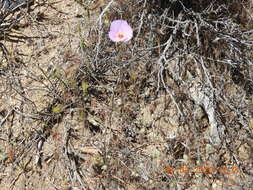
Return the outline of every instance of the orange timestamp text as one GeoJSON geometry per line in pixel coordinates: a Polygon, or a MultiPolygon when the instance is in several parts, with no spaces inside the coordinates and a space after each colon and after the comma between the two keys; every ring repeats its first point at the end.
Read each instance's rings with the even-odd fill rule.
{"type": "Polygon", "coordinates": [[[203,166],[182,166],[176,167],[168,166],[164,166],[163,169],[166,174],[176,174],[174,173],[188,174],[192,173],[193,174],[211,174],[218,173],[226,175],[230,175],[232,174],[234,175],[239,173],[240,169],[238,166],[232,165],[234,166],[223,166],[219,167],[203,166]]]}

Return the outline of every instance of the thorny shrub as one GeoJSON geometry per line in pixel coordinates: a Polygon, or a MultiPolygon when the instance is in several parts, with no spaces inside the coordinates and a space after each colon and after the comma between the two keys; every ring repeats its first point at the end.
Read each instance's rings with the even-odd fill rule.
{"type": "MultiPolygon", "coordinates": [[[[95,26],[91,27],[89,37],[91,42],[89,47],[81,48],[81,54],[89,60],[80,69],[79,77],[86,80],[95,85],[91,88],[101,85],[107,85],[108,93],[119,98],[123,90],[126,99],[138,103],[143,99],[146,104],[163,92],[168,94],[177,108],[182,126],[188,126],[187,130],[196,133],[192,128],[198,124],[192,113],[191,107],[186,105],[193,101],[197,105],[197,100],[192,97],[189,90],[194,80],[199,81],[206,94],[214,108],[217,122],[225,128],[218,134],[231,153],[235,145],[232,140],[236,138],[237,130],[242,129],[248,132],[245,138],[252,138],[252,132],[249,126],[249,119],[252,114],[252,105],[253,83],[253,54],[252,49],[253,43],[252,38],[253,34],[252,27],[252,2],[245,0],[239,1],[203,1],[171,0],[149,1],[145,0],[133,1],[122,1],[107,1],[102,10],[95,26]],[[110,22],[118,19],[127,20],[134,30],[134,35],[132,40],[126,43],[115,44],[108,39],[107,35],[110,22]],[[230,86],[237,89],[236,93],[229,90],[230,86]]],[[[126,136],[131,136],[138,142],[136,132],[141,126],[133,127],[139,109],[131,106],[124,110],[126,127],[126,136]]],[[[209,111],[208,105],[202,104],[210,123],[214,121],[209,111]]],[[[241,164],[245,171],[248,166],[241,164]]],[[[204,130],[202,125],[198,130],[204,130]]]]}

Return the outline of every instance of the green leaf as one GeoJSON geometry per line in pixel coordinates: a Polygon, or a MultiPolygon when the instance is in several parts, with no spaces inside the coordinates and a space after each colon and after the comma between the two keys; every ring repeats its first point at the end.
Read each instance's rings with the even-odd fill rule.
{"type": "Polygon", "coordinates": [[[83,93],[84,96],[87,96],[88,94],[88,90],[89,86],[88,82],[84,81],[82,81],[81,85],[81,89],[83,93]]]}
{"type": "Polygon", "coordinates": [[[56,68],[53,74],[53,77],[56,78],[61,78],[62,77],[62,73],[61,73],[60,69],[56,68]]]}
{"type": "Polygon", "coordinates": [[[68,83],[70,87],[74,89],[75,88],[77,88],[77,82],[75,78],[71,77],[68,79],[68,83]]]}
{"type": "Polygon", "coordinates": [[[63,107],[64,107],[62,104],[58,104],[52,108],[52,112],[55,113],[59,113],[63,111],[63,107]]]}
{"type": "Polygon", "coordinates": [[[79,113],[79,118],[80,120],[84,120],[86,118],[86,114],[82,109],[79,113]]]}

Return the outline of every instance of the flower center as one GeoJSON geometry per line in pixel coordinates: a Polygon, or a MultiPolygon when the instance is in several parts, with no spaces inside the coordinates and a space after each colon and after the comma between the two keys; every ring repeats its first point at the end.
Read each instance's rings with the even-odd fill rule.
{"type": "Polygon", "coordinates": [[[122,40],[124,37],[125,36],[123,32],[119,32],[116,34],[116,37],[118,40],[122,40]]]}

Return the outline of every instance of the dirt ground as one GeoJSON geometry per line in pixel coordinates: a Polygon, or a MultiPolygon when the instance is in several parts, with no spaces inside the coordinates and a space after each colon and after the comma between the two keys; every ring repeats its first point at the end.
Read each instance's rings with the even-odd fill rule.
{"type": "MultiPolygon", "coordinates": [[[[105,71],[107,78],[91,78],[83,76],[85,65],[89,64],[89,56],[84,53],[83,48],[89,48],[99,40],[89,35],[96,25],[102,10],[86,11],[81,1],[67,0],[63,1],[50,0],[33,3],[31,10],[20,21],[20,28],[12,30],[12,34],[23,38],[18,42],[3,41],[10,54],[7,59],[2,58],[0,68],[0,190],[38,190],[121,189],[132,190],[143,189],[158,190],[162,189],[221,190],[246,190],[253,189],[253,100],[252,91],[247,89],[239,82],[235,83],[226,67],[205,66],[201,61],[197,64],[191,54],[186,55],[187,68],[179,68],[180,55],[170,63],[164,82],[169,86],[171,91],[158,91],[153,73],[143,61],[136,60],[134,64],[116,73],[105,71]],[[213,81],[208,83],[209,76],[213,81]],[[221,74],[217,78],[215,72],[221,74]],[[203,77],[207,82],[202,83],[203,77]]],[[[253,77],[252,66],[244,70],[244,76],[253,77]]],[[[110,54],[115,45],[106,49],[110,54]]],[[[121,66],[115,61],[116,68],[121,66]]]]}

